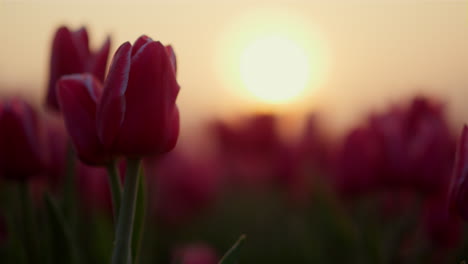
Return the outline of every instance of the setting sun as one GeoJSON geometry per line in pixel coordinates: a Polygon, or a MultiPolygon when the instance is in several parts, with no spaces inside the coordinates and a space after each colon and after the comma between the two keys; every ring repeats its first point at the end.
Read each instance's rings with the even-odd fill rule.
{"type": "Polygon", "coordinates": [[[222,32],[217,39],[213,66],[220,86],[224,87],[233,95],[231,100],[239,100],[242,109],[246,109],[246,106],[263,111],[272,111],[297,110],[307,104],[309,106],[319,95],[324,83],[327,79],[330,66],[329,51],[326,39],[319,28],[296,10],[297,12],[272,7],[260,9],[252,9],[247,12],[232,16],[232,21],[224,26],[222,32]]]}
{"type": "Polygon", "coordinates": [[[279,103],[288,101],[298,96],[304,89],[309,78],[309,65],[307,57],[303,49],[291,40],[283,36],[275,36],[273,35],[257,39],[248,45],[242,54],[240,60],[240,70],[241,78],[246,88],[255,96],[261,100],[270,103],[279,103]]]}

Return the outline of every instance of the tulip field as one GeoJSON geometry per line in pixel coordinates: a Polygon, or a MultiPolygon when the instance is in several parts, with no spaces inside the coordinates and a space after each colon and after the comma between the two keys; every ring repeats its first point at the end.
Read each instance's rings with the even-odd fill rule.
{"type": "Polygon", "coordinates": [[[106,263],[119,264],[156,263],[179,264],[289,263],[352,264],[428,264],[461,263],[468,259],[468,236],[464,222],[468,217],[468,126],[459,131],[447,116],[447,103],[432,95],[416,94],[364,115],[349,129],[334,137],[328,133],[320,114],[310,113],[296,140],[285,140],[278,129],[279,117],[268,112],[244,115],[231,122],[220,118],[204,124],[206,135],[213,147],[213,151],[193,150],[192,156],[177,145],[184,116],[179,113],[178,95],[191,87],[182,87],[177,72],[177,47],[165,44],[144,34],[125,43],[113,43],[109,37],[95,49],[90,49],[87,28],[72,29],[62,25],[51,38],[47,87],[40,106],[14,94],[0,97],[0,263],[106,263]]]}

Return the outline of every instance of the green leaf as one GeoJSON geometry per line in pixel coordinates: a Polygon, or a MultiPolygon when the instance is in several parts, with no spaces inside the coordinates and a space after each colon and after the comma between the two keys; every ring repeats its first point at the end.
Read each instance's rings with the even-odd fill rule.
{"type": "Polygon", "coordinates": [[[236,264],[238,263],[239,253],[240,249],[244,242],[246,238],[246,235],[241,235],[239,239],[236,242],[226,253],[222,258],[219,263],[220,264],[236,264]]]}

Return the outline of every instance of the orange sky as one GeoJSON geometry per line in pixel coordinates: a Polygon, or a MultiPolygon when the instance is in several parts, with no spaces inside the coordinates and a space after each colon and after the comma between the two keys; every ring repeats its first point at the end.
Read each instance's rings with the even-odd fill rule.
{"type": "MultiPolygon", "coordinates": [[[[320,108],[333,127],[347,127],[369,109],[378,109],[387,103],[418,92],[424,92],[440,96],[450,102],[452,115],[459,121],[468,122],[468,32],[468,4],[464,1],[330,1],[275,1],[265,5],[260,1],[177,1],[100,1],[94,2],[64,1],[0,0],[0,83],[4,85],[3,91],[23,93],[39,101],[43,95],[47,78],[49,48],[52,36],[58,25],[64,24],[75,28],[81,25],[87,25],[92,45],[98,46],[108,33],[112,36],[114,51],[120,43],[128,40],[133,42],[139,35],[146,34],[167,44],[171,43],[177,52],[179,71],[178,78],[182,88],[179,99],[182,117],[183,135],[187,135],[200,121],[218,115],[227,117],[265,107],[247,94],[236,76],[229,76],[228,67],[237,67],[230,59],[233,55],[234,45],[239,39],[247,42],[249,37],[242,32],[253,32],[264,23],[271,21],[291,21],[291,32],[300,27],[305,38],[319,38],[324,48],[319,52],[326,53],[326,60],[317,65],[327,69],[319,83],[310,84],[301,98],[275,110],[287,115],[300,114],[320,108]]],[[[312,55],[316,48],[310,47],[312,55]]]]}

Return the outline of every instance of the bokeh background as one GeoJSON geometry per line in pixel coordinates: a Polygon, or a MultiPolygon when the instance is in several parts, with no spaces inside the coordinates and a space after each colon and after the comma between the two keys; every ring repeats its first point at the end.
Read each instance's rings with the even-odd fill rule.
{"type": "Polygon", "coordinates": [[[3,92],[23,93],[39,102],[43,97],[47,82],[50,47],[53,34],[60,24],[77,28],[85,24],[90,32],[91,46],[97,48],[109,34],[113,40],[112,51],[123,41],[132,41],[143,33],[174,46],[178,57],[178,78],[182,88],[178,102],[182,118],[182,142],[193,136],[199,136],[200,124],[214,116],[227,118],[256,111],[273,111],[293,120],[294,125],[307,112],[318,110],[324,114],[332,131],[339,131],[352,125],[358,118],[371,109],[380,109],[383,104],[422,92],[435,95],[450,103],[448,110],[452,119],[462,123],[468,110],[465,100],[468,90],[468,30],[468,4],[464,1],[338,1],[212,1],[140,1],[31,1],[1,0],[0,5],[0,78],[3,92]],[[238,72],[240,55],[244,48],[257,37],[270,32],[279,32],[291,37],[308,55],[310,67],[310,79],[302,95],[284,104],[271,105],[256,98],[247,91],[238,72]]]}

